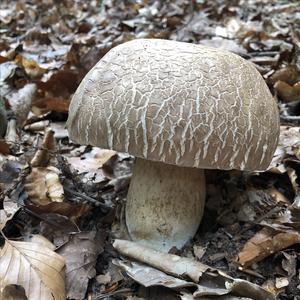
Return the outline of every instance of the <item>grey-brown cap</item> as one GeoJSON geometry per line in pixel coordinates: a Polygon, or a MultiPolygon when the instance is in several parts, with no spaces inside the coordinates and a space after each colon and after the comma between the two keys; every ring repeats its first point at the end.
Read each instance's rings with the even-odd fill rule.
{"type": "Polygon", "coordinates": [[[124,43],[109,51],[84,78],[73,97],[70,107],[69,118],[67,124],[71,139],[81,144],[87,144],[129,153],[141,158],[189,167],[222,169],[263,170],[268,167],[277,144],[279,133],[279,119],[277,106],[269,90],[260,74],[251,63],[230,52],[193,44],[157,39],[140,39],[124,43]]]}

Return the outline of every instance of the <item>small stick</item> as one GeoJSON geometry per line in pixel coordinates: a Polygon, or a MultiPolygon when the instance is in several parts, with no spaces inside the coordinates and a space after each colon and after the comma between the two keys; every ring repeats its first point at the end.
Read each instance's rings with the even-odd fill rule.
{"type": "Polygon", "coordinates": [[[262,279],[266,279],[264,276],[253,270],[247,269],[245,269],[241,267],[239,267],[238,270],[244,273],[257,277],[262,279]]]}
{"type": "MultiPolygon", "coordinates": [[[[105,204],[91,197],[81,193],[75,191],[66,187],[64,187],[64,190],[69,193],[75,196],[80,197],[89,202],[97,206],[100,206],[101,208],[108,209],[109,207],[105,204]]],[[[102,198],[99,199],[103,200],[102,198]]]]}
{"type": "Polygon", "coordinates": [[[107,297],[114,296],[114,295],[126,293],[133,292],[132,289],[126,288],[122,288],[124,289],[117,290],[113,292],[97,296],[95,299],[96,300],[98,300],[103,299],[107,297]]]}
{"type": "Polygon", "coordinates": [[[283,208],[275,206],[271,209],[265,214],[253,221],[251,225],[246,226],[237,233],[237,235],[240,235],[246,231],[247,231],[267,218],[273,214],[273,213],[281,211],[283,208]]]}

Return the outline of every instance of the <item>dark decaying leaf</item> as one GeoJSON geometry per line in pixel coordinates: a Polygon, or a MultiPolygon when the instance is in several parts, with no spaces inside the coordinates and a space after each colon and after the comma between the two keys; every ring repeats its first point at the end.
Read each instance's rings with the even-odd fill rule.
{"type": "Polygon", "coordinates": [[[75,234],[70,236],[70,241],[62,246],[57,252],[64,257],[66,262],[66,283],[67,297],[73,299],[84,299],[85,297],[89,279],[93,278],[96,274],[95,267],[97,257],[103,250],[102,245],[95,240],[96,232],[90,231],[92,232],[83,232],[75,234]]]}

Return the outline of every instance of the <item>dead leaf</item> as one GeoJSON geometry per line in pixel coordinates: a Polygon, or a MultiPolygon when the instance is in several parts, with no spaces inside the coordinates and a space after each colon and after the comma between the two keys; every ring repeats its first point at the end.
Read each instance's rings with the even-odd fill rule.
{"type": "Polygon", "coordinates": [[[4,57],[5,56],[0,55],[0,64],[4,63],[5,62],[9,61],[8,58],[4,57]]]}
{"type": "Polygon", "coordinates": [[[286,172],[286,168],[283,161],[286,157],[291,156],[296,156],[300,160],[300,127],[280,126],[280,135],[278,144],[276,149],[271,163],[268,169],[277,173],[282,173],[286,172]]]}
{"type": "Polygon", "coordinates": [[[71,235],[70,241],[58,249],[58,253],[64,257],[66,261],[66,285],[67,297],[73,299],[84,299],[86,292],[88,284],[89,279],[95,277],[96,273],[95,267],[97,258],[99,253],[103,251],[102,247],[97,242],[95,239],[96,232],[93,231],[89,232],[83,232],[71,235]]]}
{"type": "Polygon", "coordinates": [[[101,149],[99,148],[93,147],[92,151],[86,153],[80,157],[73,157],[67,158],[73,169],[77,170],[79,174],[85,173],[85,180],[93,179],[94,183],[100,182],[104,180],[105,176],[102,169],[103,165],[109,161],[109,160],[114,158],[117,154],[117,152],[112,150],[101,149]]]}
{"type": "Polygon", "coordinates": [[[21,55],[17,55],[15,61],[17,65],[22,66],[25,70],[26,73],[32,78],[37,78],[42,76],[47,70],[39,66],[38,63],[32,60],[28,59],[21,55]]]}
{"type": "Polygon", "coordinates": [[[247,241],[243,248],[238,255],[237,260],[243,267],[247,267],[253,264],[262,260],[268,256],[278,252],[279,251],[287,248],[297,243],[300,243],[300,234],[295,231],[288,231],[282,232],[269,228],[264,228],[256,233],[251,239],[247,241]]]}
{"type": "Polygon", "coordinates": [[[278,277],[280,278],[276,278],[275,285],[275,286],[277,289],[281,289],[289,285],[289,281],[287,277],[278,277]]]}
{"type": "MultiPolygon", "coordinates": [[[[118,260],[115,260],[114,263],[119,266],[124,270],[126,270],[127,274],[134,280],[140,284],[146,287],[157,286],[161,286],[173,289],[178,289],[188,287],[197,287],[197,284],[190,282],[168,275],[163,272],[151,267],[134,262],[126,262],[118,260]]],[[[229,293],[225,288],[219,295],[229,293]]],[[[209,296],[214,294],[208,293],[209,296]]],[[[214,289],[217,291],[217,288],[214,289]]]]}
{"type": "Polygon", "coordinates": [[[48,121],[50,120],[43,120],[41,121],[35,122],[24,126],[24,130],[30,131],[33,132],[44,131],[48,126],[50,122],[48,121]]]}
{"type": "Polygon", "coordinates": [[[16,143],[18,140],[17,127],[17,123],[16,119],[10,119],[8,122],[5,138],[6,141],[12,143],[16,143]]]}
{"type": "Polygon", "coordinates": [[[207,248],[208,247],[204,247],[200,245],[195,245],[193,247],[193,251],[196,258],[198,258],[196,259],[200,261],[205,253],[207,248]]]}
{"type": "Polygon", "coordinates": [[[69,217],[69,218],[75,222],[77,220],[85,214],[90,210],[90,206],[89,205],[85,203],[79,204],[70,203],[66,202],[51,202],[51,203],[44,205],[40,205],[38,206],[30,204],[26,204],[26,208],[36,213],[40,214],[55,213],[69,217]]]}
{"type": "Polygon", "coordinates": [[[50,129],[52,128],[46,128],[44,138],[40,147],[40,148],[35,154],[31,161],[31,165],[34,167],[46,167],[48,164],[50,157],[50,151],[54,151],[56,146],[54,135],[54,132],[50,129]]]}
{"type": "Polygon", "coordinates": [[[10,285],[6,285],[2,292],[0,291],[0,300],[28,300],[28,298],[26,296],[25,290],[22,286],[14,284],[8,284],[10,285]]]}
{"type": "Polygon", "coordinates": [[[12,219],[14,215],[19,209],[19,207],[17,203],[13,201],[12,202],[9,198],[5,198],[3,202],[3,209],[0,210],[0,231],[4,228],[7,222],[12,219]]]}
{"type": "Polygon", "coordinates": [[[299,81],[300,81],[300,71],[297,67],[296,65],[289,65],[276,71],[270,78],[270,82],[273,84],[274,84],[279,81],[285,82],[286,83],[290,85],[292,85],[299,81]]]}
{"type": "Polygon", "coordinates": [[[97,282],[101,284],[106,285],[111,282],[111,277],[109,273],[109,272],[103,275],[101,274],[96,277],[97,282]]]}
{"type": "Polygon", "coordinates": [[[33,168],[30,174],[26,178],[24,186],[27,193],[29,197],[31,202],[37,205],[44,205],[48,204],[52,202],[63,202],[64,198],[64,192],[63,187],[59,179],[59,170],[54,167],[48,167],[46,168],[33,168]]]}
{"type": "Polygon", "coordinates": [[[69,234],[78,232],[80,231],[77,225],[69,218],[65,216],[59,214],[53,213],[44,213],[40,215],[42,216],[42,220],[40,223],[40,233],[48,239],[51,240],[56,247],[60,247],[69,241],[69,234]]]}
{"type": "Polygon", "coordinates": [[[4,140],[0,140],[0,154],[5,155],[11,154],[10,153],[10,145],[4,140]]]}
{"type": "Polygon", "coordinates": [[[45,92],[51,92],[52,95],[56,97],[63,97],[68,96],[73,93],[74,93],[78,85],[78,74],[75,72],[71,70],[65,69],[67,70],[60,70],[52,75],[46,82],[42,81],[37,81],[38,88],[45,92]]]}
{"type": "Polygon", "coordinates": [[[68,113],[69,106],[70,104],[70,100],[68,99],[58,98],[54,97],[50,98],[49,97],[47,98],[42,98],[34,101],[33,105],[32,110],[36,115],[41,115],[46,113],[50,111],[54,112],[63,113],[68,113]]]}
{"type": "Polygon", "coordinates": [[[291,86],[287,83],[282,81],[277,81],[274,86],[274,87],[277,92],[279,96],[283,101],[288,102],[296,101],[300,100],[300,94],[299,90],[295,87],[291,86]]]}
{"type": "Polygon", "coordinates": [[[121,240],[116,239],[113,244],[114,248],[121,254],[148,265],[146,266],[135,263],[126,264],[122,263],[120,265],[128,272],[130,276],[135,278],[144,285],[147,286],[148,280],[152,280],[158,285],[157,278],[162,278],[162,282],[171,287],[177,284],[181,285],[182,281],[178,282],[175,278],[187,279],[186,283],[191,284],[196,284],[197,288],[193,295],[195,298],[208,295],[224,295],[226,294],[250,297],[257,300],[275,299],[274,295],[261,288],[261,287],[245,280],[235,279],[223,272],[191,259],[171,254],[161,252],[131,241],[121,240]],[[174,276],[173,279],[167,275],[174,276]],[[187,281],[192,279],[192,282],[187,281]],[[149,278],[147,274],[150,274],[149,278]],[[165,281],[163,278],[167,278],[165,281]],[[154,273],[155,275],[150,275],[154,273]]]}
{"type": "Polygon", "coordinates": [[[11,107],[17,118],[17,122],[22,128],[22,126],[26,120],[29,112],[31,108],[32,102],[36,92],[37,88],[35,84],[27,84],[21,89],[16,93],[9,97],[9,103],[11,107]]]}
{"type": "Polygon", "coordinates": [[[6,239],[3,247],[0,253],[0,272],[1,290],[10,284],[22,285],[29,300],[49,300],[65,300],[64,266],[65,263],[63,258],[48,248],[44,243],[38,242],[19,242],[6,239]]]}

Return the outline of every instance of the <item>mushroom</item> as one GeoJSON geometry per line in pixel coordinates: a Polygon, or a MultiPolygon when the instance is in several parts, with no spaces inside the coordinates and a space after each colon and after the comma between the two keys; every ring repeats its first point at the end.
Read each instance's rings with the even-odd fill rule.
{"type": "Polygon", "coordinates": [[[263,79],[253,64],[230,52],[193,44],[157,39],[138,39],[114,47],[91,69],[79,86],[71,102],[67,126],[71,139],[81,144],[88,144],[131,154],[136,158],[126,204],[126,224],[132,239],[158,250],[167,251],[174,246],[181,248],[195,235],[203,214],[205,199],[205,182],[204,169],[215,169],[264,170],[268,167],[277,144],[279,133],[279,117],[276,103],[263,79]]]}

